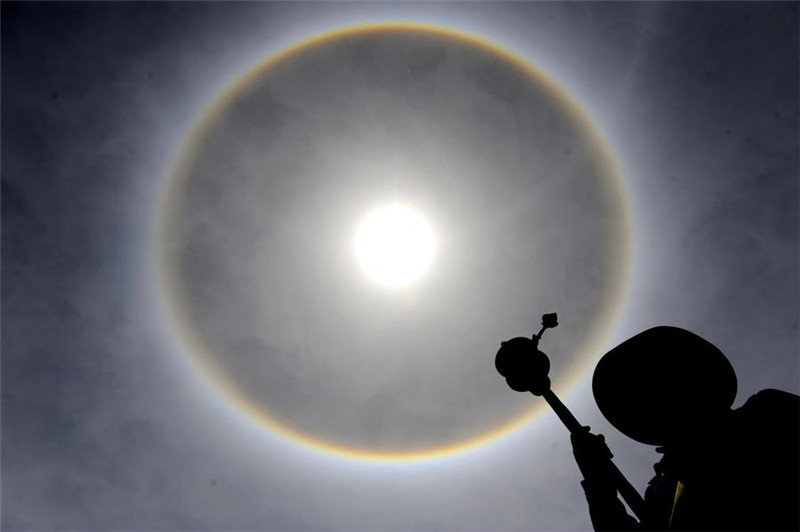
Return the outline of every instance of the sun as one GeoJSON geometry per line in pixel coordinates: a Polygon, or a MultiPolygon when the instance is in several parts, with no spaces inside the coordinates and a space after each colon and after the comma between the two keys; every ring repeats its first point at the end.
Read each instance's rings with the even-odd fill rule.
{"type": "Polygon", "coordinates": [[[354,242],[355,253],[358,263],[369,279],[381,285],[391,288],[399,288],[408,286],[418,279],[428,270],[433,259],[435,247],[435,239],[430,226],[424,217],[417,211],[397,203],[393,203],[373,210],[363,220],[357,230],[354,242]]]}

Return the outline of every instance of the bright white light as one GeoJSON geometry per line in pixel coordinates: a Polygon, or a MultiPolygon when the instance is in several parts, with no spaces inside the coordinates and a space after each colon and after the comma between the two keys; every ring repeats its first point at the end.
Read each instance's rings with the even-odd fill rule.
{"type": "Polygon", "coordinates": [[[435,244],[433,234],[429,225],[419,213],[395,203],[378,209],[369,214],[360,225],[355,238],[355,250],[358,261],[366,274],[373,280],[386,286],[394,288],[406,286],[420,277],[427,269],[432,261],[435,244]]]}

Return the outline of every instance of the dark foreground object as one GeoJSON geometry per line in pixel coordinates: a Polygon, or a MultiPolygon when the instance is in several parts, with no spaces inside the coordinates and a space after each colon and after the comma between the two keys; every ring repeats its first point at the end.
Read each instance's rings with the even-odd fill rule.
{"type": "Polygon", "coordinates": [[[751,397],[741,408],[730,410],[737,390],[736,376],[729,362],[715,346],[690,332],[672,327],[658,327],[639,334],[607,353],[599,362],[593,379],[593,390],[600,410],[616,428],[637,441],[655,445],[664,458],[654,466],[657,474],[648,484],[639,521],[628,515],[618,499],[614,473],[605,464],[610,453],[601,436],[590,434],[587,430],[572,436],[575,457],[584,476],[583,483],[595,530],[800,530],[800,396],[776,390],[764,390],[751,397]]]}
{"type": "MultiPolygon", "coordinates": [[[[495,368],[505,379],[510,388],[518,392],[530,392],[538,396],[543,396],[548,403],[573,436],[587,432],[588,428],[582,426],[550,388],[549,370],[550,364],[547,355],[538,349],[539,340],[546,329],[557,327],[557,313],[542,315],[542,329],[531,338],[517,337],[501,343],[501,347],[495,358],[495,368]]],[[[617,490],[637,517],[643,518],[644,501],[638,492],[611,461],[613,455],[606,449],[602,456],[598,454],[595,459],[601,463],[615,494],[617,490]]]]}

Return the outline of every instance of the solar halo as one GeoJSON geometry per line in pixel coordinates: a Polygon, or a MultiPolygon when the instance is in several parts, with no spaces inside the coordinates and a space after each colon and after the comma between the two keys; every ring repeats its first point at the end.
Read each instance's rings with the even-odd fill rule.
{"type": "MultiPolygon", "coordinates": [[[[562,128],[579,136],[578,143],[602,190],[591,192],[601,197],[597,202],[604,217],[600,222],[609,252],[602,252],[604,266],[592,274],[602,281],[591,326],[582,332],[580,340],[562,344],[576,355],[568,371],[555,376],[555,388],[568,387],[587,370],[586,358],[596,355],[618,311],[623,295],[630,251],[630,234],[626,200],[622,191],[618,172],[598,133],[566,94],[551,81],[520,58],[501,48],[476,37],[447,29],[407,24],[385,24],[354,27],[324,34],[279,53],[245,76],[223,94],[198,123],[176,161],[161,199],[159,232],[156,239],[160,289],[170,316],[172,328],[185,352],[217,391],[240,411],[269,429],[306,446],[354,458],[383,461],[402,461],[434,458],[477,447],[502,436],[527,423],[542,409],[531,397],[507,396],[509,407],[497,407],[512,413],[488,423],[482,419],[483,430],[466,430],[470,434],[406,447],[396,441],[384,442],[379,438],[363,445],[325,436],[294,425],[290,416],[272,411],[268,401],[254,398],[252,391],[238,383],[233,371],[218,360],[220,346],[209,346],[209,333],[198,329],[198,320],[192,295],[187,296],[186,247],[181,247],[179,236],[192,233],[174,230],[192,199],[187,199],[186,187],[192,184],[193,164],[211,151],[222,148],[210,141],[215,127],[239,103],[254,84],[291,63],[293,59],[345,40],[380,35],[409,35],[443,41],[491,57],[499,66],[527,79],[564,115],[562,128]]],[[[487,361],[484,371],[497,381],[498,393],[509,394],[499,377],[492,374],[493,350],[479,353],[487,361]]],[[[417,294],[401,304],[420,307],[424,297],[417,294]]],[[[529,334],[536,325],[529,320],[525,330],[515,329],[516,334],[529,334]]],[[[244,352],[251,348],[236,344],[231,351],[244,352]]],[[[506,338],[500,336],[488,338],[491,346],[506,338]]],[[[446,266],[444,258],[437,257],[437,268],[446,266]]],[[[268,347],[266,352],[277,353],[285,350],[268,347]]],[[[542,308],[531,312],[540,312],[560,309],[542,308]]],[[[449,427],[452,433],[458,433],[459,427],[449,427]]],[[[382,315],[392,317],[393,309],[382,315]]],[[[216,223],[209,217],[205,225],[216,223]]],[[[534,303],[526,299],[525,306],[534,303]]],[[[256,350],[264,348],[257,343],[256,350]]]]}

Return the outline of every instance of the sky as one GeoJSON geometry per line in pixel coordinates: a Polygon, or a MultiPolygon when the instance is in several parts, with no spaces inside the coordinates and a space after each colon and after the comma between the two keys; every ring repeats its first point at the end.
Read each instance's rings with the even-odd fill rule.
{"type": "Polygon", "coordinates": [[[541,313],[558,311],[561,325],[543,337],[555,390],[580,421],[605,435],[620,469],[641,489],[653,473],[654,449],[629,440],[604,421],[591,397],[591,368],[607,349],[656,324],[685,327],[710,340],[730,358],[740,381],[735,407],[764,387],[800,392],[798,352],[798,4],[789,2],[523,2],[415,3],[263,2],[2,2],[2,18],[2,528],[6,530],[585,530],[591,528],[566,430],[539,399],[508,390],[491,363],[500,340],[536,333],[541,313]],[[361,216],[390,196],[411,203],[429,217],[439,240],[432,269],[412,290],[389,293],[363,279],[349,254],[351,233],[361,216]],[[239,81],[287,47],[346,26],[411,22],[444,30],[328,41],[239,81]],[[498,436],[455,452],[425,453],[489,435],[498,436]],[[418,453],[395,461],[369,459],[368,454],[418,453]]]}

